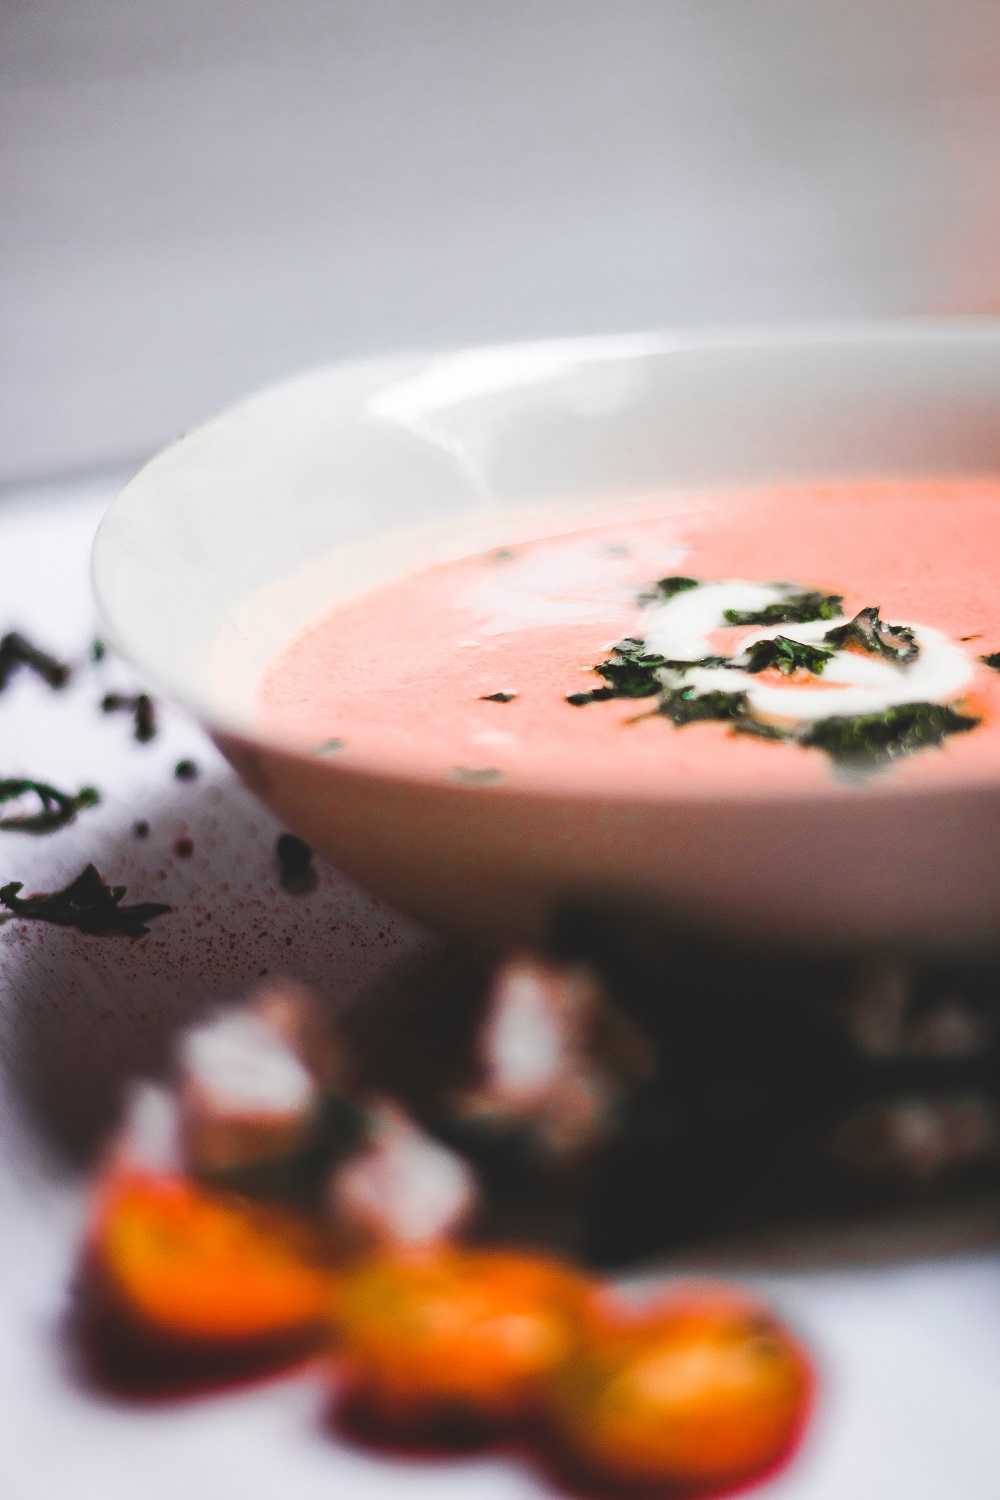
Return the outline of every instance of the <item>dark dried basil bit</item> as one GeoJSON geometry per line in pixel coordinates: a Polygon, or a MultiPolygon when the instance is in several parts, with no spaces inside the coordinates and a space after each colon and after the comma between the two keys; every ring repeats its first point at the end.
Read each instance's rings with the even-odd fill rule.
{"type": "Polygon", "coordinates": [[[824,640],[837,649],[853,646],[870,654],[881,655],[901,665],[908,665],[917,658],[920,650],[912,630],[907,627],[892,625],[880,619],[878,606],[864,607],[850,622],[826,632],[824,640]]]}
{"type": "Polygon", "coordinates": [[[125,695],[113,693],[106,693],[101,702],[101,710],[105,713],[124,711],[132,712],[134,720],[134,737],[139,741],[145,743],[154,738],[157,733],[154,702],[149,694],[125,695]]]}
{"type": "Polygon", "coordinates": [[[518,695],[513,692],[499,691],[491,694],[480,695],[480,701],[494,702],[499,703],[508,703],[515,700],[518,695]]]}
{"type": "Polygon", "coordinates": [[[282,833],[276,843],[276,853],[280,867],[279,882],[286,891],[294,895],[306,894],[316,887],[318,879],[317,873],[313,865],[313,849],[306,841],[291,833],[282,833]]]}
{"type": "Polygon", "coordinates": [[[572,693],[566,696],[565,701],[572,706],[584,706],[591,703],[610,700],[618,696],[613,688],[598,688],[591,690],[572,693]]]}
{"type": "Polygon", "coordinates": [[[980,656],[980,661],[994,670],[1000,672],[1000,651],[990,653],[980,656]]]}
{"type": "Polygon", "coordinates": [[[837,765],[858,770],[877,769],[924,748],[938,746],[951,734],[967,732],[980,724],[978,718],[963,714],[947,705],[921,702],[894,706],[882,713],[853,716],[837,716],[817,721],[798,737],[801,744],[823,750],[837,765]]]}
{"type": "Polygon", "coordinates": [[[176,779],[187,782],[194,781],[198,775],[198,767],[195,761],[191,759],[185,758],[180,761],[176,764],[174,772],[176,779]]]}
{"type": "Polygon", "coordinates": [[[63,927],[72,927],[87,935],[121,935],[135,939],[148,934],[148,922],[171,911],[171,906],[161,903],[141,903],[128,906],[121,905],[127,887],[107,885],[93,864],[88,864],[78,877],[63,889],[22,898],[18,894],[24,885],[15,880],[0,888],[0,901],[19,917],[48,922],[63,927]]]}
{"type": "Polygon", "coordinates": [[[638,602],[643,606],[663,603],[681,593],[693,590],[700,586],[700,580],[680,575],[675,575],[659,579],[651,589],[640,593],[638,602]]]}
{"type": "Polygon", "coordinates": [[[139,693],[135,701],[135,738],[141,742],[146,742],[155,737],[156,731],[155,712],[152,698],[147,693],[139,693]]]}
{"type": "Polygon", "coordinates": [[[25,778],[0,779],[0,805],[30,793],[36,794],[41,806],[37,812],[0,817],[0,830],[33,834],[44,834],[56,831],[72,823],[79,811],[96,805],[101,800],[98,793],[93,787],[84,787],[75,795],[63,792],[52,785],[25,778]]]}
{"type": "Polygon", "coordinates": [[[90,648],[89,655],[91,662],[96,664],[101,662],[105,658],[107,650],[105,642],[99,638],[95,638],[92,642],[90,648]]]}
{"type": "Polygon", "coordinates": [[[65,687],[71,676],[71,668],[54,657],[33,645],[24,635],[17,631],[11,631],[0,637],[0,693],[4,690],[17,669],[23,666],[37,675],[55,690],[65,687]]]}
{"type": "Polygon", "coordinates": [[[748,659],[745,670],[751,673],[757,673],[770,668],[775,668],[784,675],[792,675],[797,669],[803,669],[819,675],[834,654],[832,650],[810,644],[779,635],[775,637],[757,641],[748,647],[746,652],[748,659]]]}
{"type": "Polygon", "coordinates": [[[728,609],[723,612],[725,621],[730,625],[749,626],[765,626],[787,623],[807,623],[812,621],[836,618],[841,612],[843,596],[831,594],[827,595],[816,590],[787,594],[782,600],[773,602],[759,610],[748,610],[728,609]]]}
{"type": "Polygon", "coordinates": [[[729,693],[717,690],[698,694],[692,686],[670,690],[663,693],[657,712],[671,719],[674,724],[679,727],[695,722],[706,721],[741,721],[750,713],[749,703],[746,693],[729,693]]]}

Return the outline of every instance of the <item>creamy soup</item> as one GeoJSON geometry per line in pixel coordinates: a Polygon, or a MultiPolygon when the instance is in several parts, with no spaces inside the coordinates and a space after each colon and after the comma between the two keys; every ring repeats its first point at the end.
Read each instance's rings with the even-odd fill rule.
{"type": "Polygon", "coordinates": [[[265,675],[258,700],[261,728],[314,753],[477,785],[530,784],[675,790],[730,786],[813,786],[839,779],[971,777],[1000,773],[1000,655],[1000,555],[1000,480],[922,477],[841,481],[665,499],[660,508],[623,506],[541,540],[519,541],[515,530],[503,547],[423,569],[338,606],[285,650],[265,675]]]}

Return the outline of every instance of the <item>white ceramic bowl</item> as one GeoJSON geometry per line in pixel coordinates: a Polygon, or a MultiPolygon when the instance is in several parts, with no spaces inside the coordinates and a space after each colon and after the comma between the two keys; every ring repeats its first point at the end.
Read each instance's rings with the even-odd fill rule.
{"type": "Polygon", "coordinates": [[[615,895],[655,900],[698,923],[774,936],[805,929],[820,941],[982,945],[1000,936],[1000,777],[914,788],[885,778],[858,791],[832,778],[826,790],[661,796],[619,789],[586,796],[563,789],[457,785],[384,765],[346,765],[264,738],[254,722],[252,701],[261,670],[279,649],[334,602],[403,567],[445,555],[456,534],[501,536],[514,511],[667,487],[749,483],[800,476],[1000,470],[1000,323],[925,321],[580,339],[403,356],[323,368],[280,383],[233,407],[160,453],[124,490],[103,523],[94,548],[94,581],[109,635],[148,679],[202,719],[248,784],[296,830],[372,890],[434,926],[501,941],[537,938],[554,904],[568,897],[615,895]]]}

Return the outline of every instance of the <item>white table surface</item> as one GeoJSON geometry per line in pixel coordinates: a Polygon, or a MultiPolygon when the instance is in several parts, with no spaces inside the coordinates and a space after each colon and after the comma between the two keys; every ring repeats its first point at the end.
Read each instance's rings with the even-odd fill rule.
{"type": "MultiPolygon", "coordinates": [[[[108,879],[128,885],[128,900],[163,899],[176,906],[141,943],[88,937],[39,924],[0,922],[0,1495],[5,1500],[329,1500],[379,1500],[383,1497],[507,1500],[550,1493],[528,1465],[494,1456],[412,1464],[347,1450],[323,1431],[324,1391],[314,1374],[300,1374],[252,1390],[157,1407],[117,1404],[78,1380],[59,1330],[82,1212],[81,1150],[94,1136],[125,1073],[163,1062],[171,1029],[212,997],[238,993],[263,971],[291,971],[329,992],[354,995],[427,937],[327,868],[310,896],[289,897],[274,885],[276,824],[239,785],[197,728],[177,712],[164,712],[162,733],[146,747],[130,739],[128,717],[98,712],[103,692],[134,685],[124,665],[110,660],[98,668],[81,665],[70,688],[58,695],[23,673],[0,699],[0,775],[29,774],[71,789],[95,783],[104,800],[71,828],[42,839],[0,832],[0,882],[20,878],[29,890],[60,886],[92,858],[108,879]],[[172,766],[190,755],[203,770],[194,784],[176,781],[172,766]],[[194,840],[195,856],[181,861],[171,850],[181,835],[194,840]],[[141,842],[130,831],[135,818],[148,818],[153,832],[141,842]]],[[[771,1276],[767,1288],[816,1354],[822,1379],[818,1411],[802,1452],[790,1469],[756,1493],[779,1500],[997,1500],[1000,1483],[1000,1255],[979,1252],[882,1266],[771,1276]]],[[[81,659],[95,627],[86,574],[89,539],[115,484],[96,481],[13,497],[0,508],[0,630],[17,625],[57,651],[81,659]]]]}

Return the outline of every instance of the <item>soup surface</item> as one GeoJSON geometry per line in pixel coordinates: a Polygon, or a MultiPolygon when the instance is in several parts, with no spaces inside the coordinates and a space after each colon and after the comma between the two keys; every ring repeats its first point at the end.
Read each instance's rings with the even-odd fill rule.
{"type": "Polygon", "coordinates": [[[504,547],[424,568],[334,608],[273,661],[260,686],[260,728],[315,754],[469,784],[527,784],[672,792],[871,784],[872,780],[978,779],[1000,773],[1000,655],[1000,590],[1000,479],[909,477],[839,481],[664,498],[661,505],[627,503],[542,539],[519,541],[515,528],[504,547]]]}

